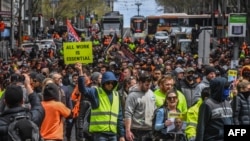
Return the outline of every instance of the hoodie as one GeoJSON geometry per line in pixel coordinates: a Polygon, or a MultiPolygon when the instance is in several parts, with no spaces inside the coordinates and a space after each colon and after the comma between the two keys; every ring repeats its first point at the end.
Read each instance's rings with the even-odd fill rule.
{"type": "Polygon", "coordinates": [[[223,100],[223,94],[224,88],[227,83],[227,79],[222,77],[217,77],[210,81],[211,94],[209,98],[203,102],[204,103],[200,106],[198,119],[197,132],[196,141],[223,141],[224,139],[224,125],[232,125],[233,121],[232,116],[232,109],[230,104],[228,100],[223,100]]]}
{"type": "MultiPolygon", "coordinates": [[[[86,87],[85,84],[85,78],[83,76],[79,76],[78,81],[78,86],[79,90],[83,95],[85,97],[90,100],[92,108],[98,108],[99,106],[99,99],[98,92],[96,87],[86,87]]],[[[103,74],[101,83],[101,87],[105,92],[108,96],[111,103],[113,101],[113,97],[112,93],[115,89],[116,87],[111,91],[107,91],[103,86],[104,83],[108,81],[115,81],[116,83],[118,82],[113,72],[108,71],[103,74]]],[[[123,118],[121,104],[120,102],[119,106],[118,123],[117,127],[118,127],[117,133],[120,134],[117,136],[121,137],[123,137],[125,136],[125,132],[123,124],[123,118]]],[[[111,133],[106,133],[109,134],[113,134],[111,133]]]]}
{"type": "Polygon", "coordinates": [[[151,130],[152,128],[152,119],[154,110],[156,109],[155,98],[153,91],[150,89],[146,92],[141,91],[138,85],[137,85],[129,89],[129,94],[127,97],[125,107],[125,119],[131,119],[132,123],[131,125],[131,129],[142,130],[151,130]],[[150,119],[150,123],[149,121],[150,119]]]}

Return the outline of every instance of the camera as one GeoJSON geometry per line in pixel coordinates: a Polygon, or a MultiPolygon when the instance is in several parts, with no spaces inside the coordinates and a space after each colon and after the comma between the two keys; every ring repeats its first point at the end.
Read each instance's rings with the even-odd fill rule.
{"type": "Polygon", "coordinates": [[[21,74],[12,74],[10,78],[10,81],[13,82],[24,82],[25,80],[25,76],[21,74]]]}

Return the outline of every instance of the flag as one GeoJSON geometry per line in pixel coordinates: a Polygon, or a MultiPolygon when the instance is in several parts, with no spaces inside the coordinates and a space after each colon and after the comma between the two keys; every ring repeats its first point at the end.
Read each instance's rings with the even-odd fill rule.
{"type": "Polygon", "coordinates": [[[104,52],[106,53],[108,49],[113,45],[111,44],[116,44],[118,39],[117,34],[115,33],[112,38],[109,44],[105,50],[104,52]]]}
{"type": "Polygon", "coordinates": [[[111,41],[110,45],[115,44],[118,42],[118,38],[116,32],[113,36],[112,40],[111,41]]]}
{"type": "Polygon", "coordinates": [[[80,39],[76,32],[71,24],[69,20],[66,21],[67,27],[68,37],[68,41],[77,42],[81,41],[80,40],[80,39]]]}
{"type": "Polygon", "coordinates": [[[133,63],[135,60],[139,60],[139,58],[130,50],[129,50],[127,45],[125,46],[126,45],[122,45],[120,48],[121,52],[122,51],[129,61],[129,62],[133,63]]]}

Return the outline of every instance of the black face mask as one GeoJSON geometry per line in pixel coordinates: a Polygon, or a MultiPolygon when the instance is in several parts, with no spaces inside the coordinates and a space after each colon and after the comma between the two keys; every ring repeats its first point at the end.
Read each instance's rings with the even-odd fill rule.
{"type": "Polygon", "coordinates": [[[248,97],[250,95],[250,91],[245,91],[247,92],[241,92],[244,96],[248,97]]]}
{"type": "Polygon", "coordinates": [[[192,81],[196,78],[192,75],[189,75],[186,77],[188,81],[192,81]]]}

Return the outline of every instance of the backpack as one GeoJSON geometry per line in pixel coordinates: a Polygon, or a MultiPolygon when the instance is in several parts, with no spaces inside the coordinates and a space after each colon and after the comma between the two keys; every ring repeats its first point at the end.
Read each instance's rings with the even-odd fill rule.
{"type": "Polygon", "coordinates": [[[166,136],[162,133],[161,134],[161,130],[157,131],[156,129],[155,131],[156,116],[157,111],[161,108],[165,109],[164,110],[164,118],[162,122],[163,122],[168,118],[167,111],[166,107],[164,106],[162,106],[154,110],[152,121],[152,129],[153,133],[152,131],[154,139],[157,140],[161,138],[162,136],[166,136]]]}
{"type": "Polygon", "coordinates": [[[84,138],[91,136],[91,134],[89,132],[90,115],[91,113],[91,102],[90,102],[87,100],[81,100],[80,104],[80,108],[79,115],[76,122],[77,122],[77,136],[79,139],[84,138]]]}
{"type": "Polygon", "coordinates": [[[18,116],[13,116],[9,118],[10,124],[9,122],[8,131],[8,140],[15,141],[40,141],[40,131],[38,126],[31,120],[29,116],[23,115],[16,115],[18,116]]]}

